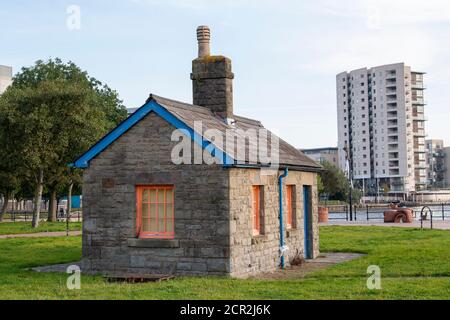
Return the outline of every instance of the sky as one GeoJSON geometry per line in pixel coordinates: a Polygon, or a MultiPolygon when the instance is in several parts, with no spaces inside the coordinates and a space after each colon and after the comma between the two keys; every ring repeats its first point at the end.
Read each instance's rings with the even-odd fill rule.
{"type": "Polygon", "coordinates": [[[234,85],[234,114],[261,120],[265,126],[298,148],[311,148],[337,145],[336,74],[345,71],[391,63],[404,62],[415,70],[426,72],[427,128],[428,138],[443,139],[450,146],[450,0],[302,0],[104,0],[0,0],[0,64],[12,66],[17,73],[24,66],[32,66],[36,60],[59,57],[65,61],[73,61],[91,75],[118,91],[126,106],[132,108],[141,106],[150,93],[186,102],[192,102],[191,62],[197,55],[196,28],[200,25],[209,25],[212,33],[211,53],[232,58],[235,76],[234,85]]]}

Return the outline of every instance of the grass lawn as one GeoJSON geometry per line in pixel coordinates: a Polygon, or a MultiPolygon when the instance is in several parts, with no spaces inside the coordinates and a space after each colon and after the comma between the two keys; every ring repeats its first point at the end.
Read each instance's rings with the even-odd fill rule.
{"type": "MultiPolygon", "coordinates": [[[[0,235],[25,234],[48,232],[66,231],[66,222],[40,222],[39,227],[34,230],[31,226],[31,222],[5,222],[0,224],[0,235]]],[[[81,230],[81,222],[71,222],[69,226],[70,231],[77,231],[81,230]]]]}
{"type": "Polygon", "coordinates": [[[450,299],[450,231],[417,230],[400,228],[352,227],[322,227],[321,232],[321,243],[322,251],[337,251],[367,253],[366,257],[311,274],[307,278],[280,281],[268,280],[241,280],[218,278],[179,278],[169,282],[140,284],[109,284],[100,277],[82,276],[82,290],[70,291],[66,289],[66,274],[39,274],[25,269],[34,266],[78,261],[81,255],[80,251],[81,241],[80,237],[63,238],[11,239],[0,240],[0,299],[251,299],[450,299]],[[369,265],[379,265],[382,271],[382,290],[371,291],[366,288],[367,277],[366,272],[369,265]]]}

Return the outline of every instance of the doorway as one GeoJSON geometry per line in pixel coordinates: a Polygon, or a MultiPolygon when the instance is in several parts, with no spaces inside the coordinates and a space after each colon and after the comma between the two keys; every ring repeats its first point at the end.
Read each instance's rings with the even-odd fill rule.
{"type": "Polygon", "coordinates": [[[304,211],[304,259],[313,259],[313,252],[312,223],[313,220],[312,215],[312,190],[311,186],[304,186],[303,188],[304,196],[303,194],[304,204],[303,203],[304,211]]]}

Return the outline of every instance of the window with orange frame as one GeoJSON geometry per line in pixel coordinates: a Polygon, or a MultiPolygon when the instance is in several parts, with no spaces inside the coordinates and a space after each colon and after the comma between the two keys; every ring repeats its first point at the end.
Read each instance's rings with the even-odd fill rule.
{"type": "Polygon", "coordinates": [[[287,205],[287,227],[288,229],[292,229],[296,227],[295,222],[295,186],[293,185],[288,185],[287,187],[286,185],[287,195],[286,199],[287,205]]]}
{"type": "Polygon", "coordinates": [[[136,231],[139,238],[174,239],[174,186],[136,186],[137,208],[136,231]]]}
{"type": "Polygon", "coordinates": [[[262,200],[263,186],[253,186],[252,198],[253,216],[253,236],[258,236],[262,234],[263,232],[262,228],[263,214],[262,200]]]}

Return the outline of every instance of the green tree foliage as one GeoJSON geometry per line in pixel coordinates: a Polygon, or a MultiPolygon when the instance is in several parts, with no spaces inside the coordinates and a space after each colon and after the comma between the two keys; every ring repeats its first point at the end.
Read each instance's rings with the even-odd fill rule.
{"type": "MultiPolygon", "coordinates": [[[[319,177],[319,181],[318,185],[319,189],[319,193],[327,195],[332,200],[349,201],[349,182],[347,177],[343,171],[339,168],[328,162],[323,163],[324,170],[319,177]]],[[[354,203],[358,203],[362,196],[362,192],[357,189],[353,189],[352,194],[353,199],[354,203]]]]}
{"type": "Polygon", "coordinates": [[[23,68],[21,72],[14,77],[12,84],[0,99],[0,131],[10,128],[8,135],[0,133],[0,137],[5,136],[10,137],[1,141],[0,146],[10,144],[14,145],[9,154],[19,160],[21,171],[26,174],[27,181],[34,185],[35,197],[33,227],[39,224],[40,204],[45,183],[50,192],[55,192],[61,188],[61,184],[69,186],[80,180],[80,172],[75,169],[68,168],[68,164],[72,162],[102,136],[119,122],[126,117],[126,110],[119,99],[117,93],[99,81],[89,76],[72,62],[64,63],[58,59],[46,61],[38,61],[35,66],[28,68],[23,68]]]}

